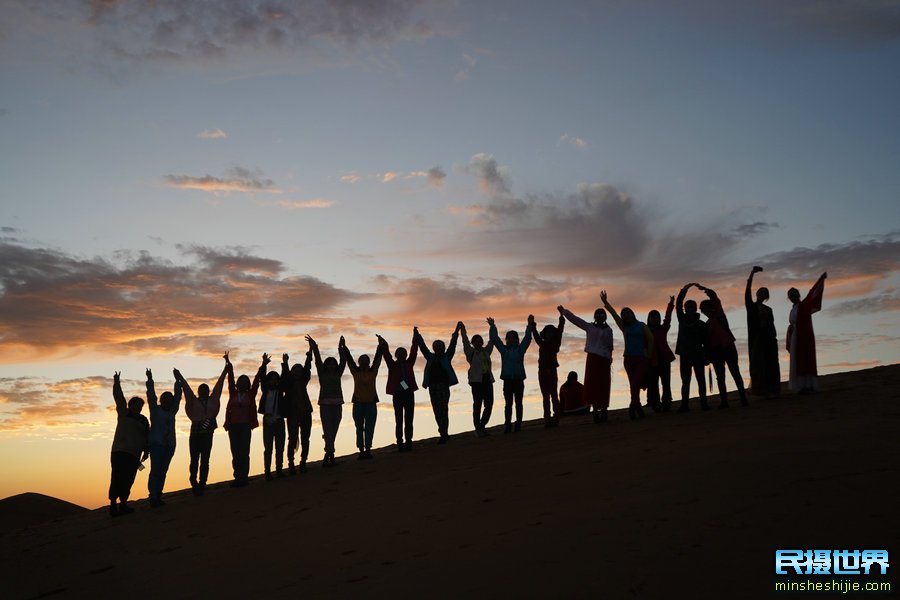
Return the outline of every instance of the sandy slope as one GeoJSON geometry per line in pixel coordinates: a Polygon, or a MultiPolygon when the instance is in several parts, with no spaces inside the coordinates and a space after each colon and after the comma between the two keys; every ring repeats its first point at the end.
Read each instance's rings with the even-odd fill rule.
{"type": "Polygon", "coordinates": [[[78,514],[87,513],[88,509],[66,501],[42,494],[29,492],[5,498],[0,500],[0,534],[54,520],[64,519],[78,514]]]}
{"type": "Polygon", "coordinates": [[[121,588],[138,597],[256,596],[367,595],[374,597],[538,596],[755,598],[769,595],[773,579],[773,551],[780,547],[825,548],[883,547],[899,549],[900,365],[824,377],[820,395],[756,401],[749,409],[655,415],[634,424],[618,413],[607,425],[594,426],[588,417],[570,419],[552,431],[531,423],[522,433],[477,439],[472,435],[455,436],[446,447],[423,441],[411,455],[379,451],[371,462],[346,459],[333,471],[312,467],[306,475],[267,483],[256,478],[246,489],[213,488],[201,499],[182,493],[168,495],[168,506],[155,511],[138,502],[136,514],[112,520],[101,510],[0,536],[4,597],[31,597],[61,591],[68,597],[109,596],[121,588]]]}

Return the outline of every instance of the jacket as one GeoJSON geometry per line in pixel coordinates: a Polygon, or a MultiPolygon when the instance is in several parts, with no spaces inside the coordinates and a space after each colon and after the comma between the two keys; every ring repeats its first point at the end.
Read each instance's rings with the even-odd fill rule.
{"type": "Polygon", "coordinates": [[[202,424],[206,419],[212,419],[212,426],[206,431],[212,431],[217,427],[216,418],[220,410],[220,398],[223,390],[224,382],[227,372],[227,367],[221,374],[205,403],[198,399],[190,386],[185,383],[182,384],[182,389],[185,399],[185,410],[186,414],[191,421],[191,431],[203,431],[202,424]]]}
{"type": "Polygon", "coordinates": [[[501,380],[523,381],[527,378],[524,365],[524,356],[531,342],[533,328],[531,324],[527,325],[522,341],[516,346],[505,345],[498,335],[496,325],[492,324],[489,331],[490,339],[501,356],[501,380]]]}
{"type": "Polygon", "coordinates": [[[465,331],[462,335],[464,353],[469,364],[467,379],[469,383],[483,383],[485,373],[490,383],[495,381],[492,371],[491,355],[494,348],[494,342],[489,339],[488,343],[479,350],[474,349],[465,331]]]}
{"type": "Polygon", "coordinates": [[[128,410],[126,400],[118,382],[113,386],[113,395],[116,407],[117,417],[117,424],[112,445],[111,452],[124,452],[136,456],[139,460],[143,452],[149,451],[149,435],[150,423],[144,415],[132,415],[128,410]]]}
{"type": "Polygon", "coordinates": [[[158,403],[153,380],[148,380],[147,385],[147,391],[150,419],[149,444],[154,445],[160,445],[174,448],[176,444],[175,421],[182,397],[182,387],[179,381],[175,383],[174,403],[169,410],[163,409],[158,403]]]}
{"type": "Polygon", "coordinates": [[[226,432],[232,425],[247,424],[252,429],[258,427],[259,423],[257,415],[256,396],[260,385],[261,369],[257,373],[252,382],[251,389],[247,392],[241,392],[237,390],[234,379],[233,368],[228,366],[229,400],[226,407],[226,414],[224,426],[226,432]]]}
{"type": "Polygon", "coordinates": [[[415,374],[413,369],[418,357],[418,347],[414,339],[405,361],[396,361],[387,350],[380,350],[388,369],[388,377],[385,390],[387,394],[392,395],[405,390],[402,389],[401,382],[405,382],[407,387],[406,390],[414,392],[418,389],[415,374]]]}
{"type": "Polygon", "coordinates": [[[427,389],[430,384],[430,370],[434,364],[444,369],[448,379],[448,386],[451,387],[458,384],[458,379],[452,367],[452,358],[455,352],[458,339],[458,333],[454,331],[449,345],[444,353],[437,355],[427,348],[421,335],[418,335],[417,344],[421,352],[427,361],[423,377],[423,388],[427,389]]]}

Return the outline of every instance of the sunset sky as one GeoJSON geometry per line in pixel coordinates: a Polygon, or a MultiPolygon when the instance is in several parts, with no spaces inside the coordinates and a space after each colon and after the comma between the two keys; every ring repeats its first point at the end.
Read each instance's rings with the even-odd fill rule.
{"type": "MultiPolygon", "coordinates": [[[[781,346],[788,319],[787,287],[806,289],[827,269],[824,310],[815,317],[821,373],[850,370],[900,361],[900,69],[900,0],[518,1],[270,1],[8,0],[0,7],[0,497],[35,490],[95,508],[105,501],[115,416],[111,393],[113,371],[122,370],[126,395],[143,395],[143,369],[151,367],[162,392],[177,366],[194,384],[215,379],[230,348],[238,372],[254,373],[262,351],[302,361],[308,332],[331,354],[341,333],[355,354],[374,351],[376,332],[395,344],[408,344],[413,324],[430,340],[448,337],[458,319],[486,334],[485,316],[522,333],[529,312],[542,324],[556,321],[558,303],[588,317],[606,288],[614,306],[631,305],[642,319],[690,280],[718,289],[725,303],[748,380],[743,286],[752,264],[764,266],[757,283],[770,286],[781,346]]],[[[183,414],[167,489],[187,486],[187,419],[183,414]]],[[[583,370],[583,333],[568,326],[559,371],[583,370]]],[[[471,430],[469,388],[453,389],[450,433],[471,430]]],[[[535,347],[527,358],[526,419],[540,417],[535,347]]],[[[227,435],[221,429],[214,439],[212,481],[231,477],[227,435]]],[[[417,393],[416,438],[437,434],[426,393],[417,393]]],[[[375,446],[393,443],[393,413],[383,393],[375,446]]],[[[617,332],[612,405],[628,404],[617,332]]],[[[345,409],[338,453],[353,452],[353,421],[345,409]]],[[[261,434],[253,437],[251,472],[262,470],[261,434]]],[[[316,414],[310,459],[321,459],[322,443],[316,414]]],[[[492,423],[502,423],[500,384],[492,423]]],[[[133,495],[146,496],[146,475],[141,474],[133,495]]],[[[462,353],[453,364],[464,373],[462,353]]]]}

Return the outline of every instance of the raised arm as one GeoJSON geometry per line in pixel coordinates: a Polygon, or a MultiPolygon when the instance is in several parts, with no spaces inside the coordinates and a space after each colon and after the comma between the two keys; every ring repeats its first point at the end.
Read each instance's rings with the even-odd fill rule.
{"type": "Polygon", "coordinates": [[[414,365],[417,359],[418,355],[418,345],[416,342],[416,336],[415,332],[414,332],[408,354],[407,361],[409,365],[414,365]]]}
{"type": "Polygon", "coordinates": [[[323,364],[319,350],[318,345],[315,341],[310,335],[306,335],[305,337],[309,345],[314,358],[315,364],[317,368],[317,372],[322,371],[323,364]]]}
{"type": "Polygon", "coordinates": [[[812,312],[816,312],[821,309],[821,302],[824,291],[824,283],[827,276],[827,272],[823,273],[812,287],[805,298],[803,299],[802,304],[812,312]]]}
{"type": "Polygon", "coordinates": [[[464,353],[467,361],[471,362],[473,353],[473,351],[464,323],[460,329],[460,330],[464,353]]]}
{"type": "Polygon", "coordinates": [[[675,300],[675,296],[670,296],[670,298],[666,308],[664,319],[662,325],[663,329],[667,332],[669,331],[671,324],[671,318],[675,300]]]}
{"type": "Polygon", "coordinates": [[[227,378],[229,393],[230,398],[237,393],[232,363],[230,361],[229,354],[227,351],[224,356],[225,364],[226,362],[225,369],[227,373],[227,378]]]}
{"type": "Polygon", "coordinates": [[[117,413],[120,416],[124,416],[127,411],[127,403],[123,392],[121,388],[120,377],[120,372],[116,371],[114,374],[113,395],[116,407],[117,413]]]}
{"type": "Polygon", "coordinates": [[[677,297],[676,304],[676,312],[679,322],[684,316],[683,303],[687,293],[687,291],[691,286],[693,284],[687,284],[681,288],[677,297]]]}
{"type": "Polygon", "coordinates": [[[391,357],[389,343],[381,336],[377,334],[378,344],[376,351],[376,358],[383,359],[389,369],[392,369],[395,362],[392,356],[391,357]]]}
{"type": "Polygon", "coordinates": [[[430,360],[433,354],[427,347],[422,336],[418,331],[417,326],[414,329],[414,340],[426,360],[430,360]]]}
{"type": "Polygon", "coordinates": [[[220,408],[221,397],[226,374],[231,372],[230,364],[226,364],[215,385],[210,395],[207,411],[212,413],[213,416],[217,415],[220,408]]]}
{"type": "Polygon", "coordinates": [[[347,347],[345,345],[339,346],[338,350],[341,356],[342,360],[344,360],[349,367],[351,373],[356,373],[359,369],[351,353],[347,347]]]}
{"type": "Polygon", "coordinates": [[[744,297],[745,299],[745,306],[748,310],[752,308],[753,303],[752,292],[752,284],[754,276],[757,272],[761,272],[763,269],[758,266],[754,266],[751,271],[746,284],[744,297]]]}
{"type": "Polygon", "coordinates": [[[556,308],[560,311],[560,315],[576,326],[583,330],[587,331],[589,324],[584,320],[573,313],[561,305],[556,308]]]}
{"type": "MultiPolygon", "coordinates": [[[[179,379],[180,377],[180,373],[176,378],[174,390],[174,403],[172,411],[173,414],[177,414],[178,410],[179,410],[183,394],[183,388],[182,383],[179,379]]],[[[173,369],[173,375],[177,370],[178,369],[173,369]]]]}
{"type": "Polygon", "coordinates": [[[486,319],[489,326],[489,338],[496,348],[498,348],[502,353],[505,349],[505,346],[502,341],[499,337],[494,319],[491,316],[486,319]]]}
{"type": "Polygon", "coordinates": [[[530,314],[528,317],[526,328],[522,339],[519,345],[520,352],[524,355],[529,347],[536,328],[534,316],[530,314]]]}
{"type": "Polygon", "coordinates": [[[452,359],[453,356],[456,350],[457,345],[459,336],[459,330],[462,323],[458,322],[457,326],[451,336],[450,342],[448,347],[446,351],[448,359],[452,359]]]}
{"type": "Polygon", "coordinates": [[[372,363],[372,369],[377,372],[380,367],[382,359],[383,354],[385,354],[382,348],[387,345],[387,342],[383,340],[380,336],[377,336],[379,340],[372,363]]]}
{"type": "Polygon", "coordinates": [[[344,336],[341,336],[339,340],[338,351],[340,359],[339,362],[338,374],[343,375],[345,369],[347,364],[347,356],[350,352],[342,352],[342,348],[346,351],[346,345],[344,336]]]}
{"type": "Polygon", "coordinates": [[[157,397],[155,392],[154,383],[151,370],[148,368],[146,371],[147,380],[146,384],[148,404],[150,408],[155,409],[157,406],[157,397]]]}
{"type": "MultiPolygon", "coordinates": [[[[175,378],[176,384],[180,384],[186,403],[186,412],[190,413],[191,405],[196,399],[194,392],[179,370],[174,368],[173,373],[175,378]]],[[[225,376],[224,370],[222,376],[225,376]]]]}
{"type": "Polygon", "coordinates": [[[619,315],[608,301],[608,296],[605,290],[602,290],[600,296],[605,308],[607,311],[613,318],[620,330],[623,330],[623,323],[619,315]]]}

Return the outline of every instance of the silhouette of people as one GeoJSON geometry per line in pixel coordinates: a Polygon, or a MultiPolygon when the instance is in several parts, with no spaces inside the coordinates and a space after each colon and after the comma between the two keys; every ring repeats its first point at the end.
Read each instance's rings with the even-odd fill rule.
{"type": "Polygon", "coordinates": [[[704,376],[704,367],[707,363],[708,346],[708,337],[707,324],[699,318],[697,302],[693,300],[685,300],[687,292],[693,284],[687,284],[680,291],[676,300],[676,313],[679,324],[675,353],[679,355],[680,359],[679,367],[681,380],[681,403],[678,413],[689,412],[690,387],[692,375],[696,378],[701,406],[702,410],[709,410],[706,392],[706,384],[704,376]]]}
{"type": "Polygon", "coordinates": [[[388,368],[388,377],[386,387],[386,393],[392,396],[395,420],[395,433],[397,448],[400,452],[412,450],[414,412],[415,408],[415,392],[418,388],[415,376],[414,369],[418,354],[418,348],[416,343],[417,329],[414,328],[412,341],[409,352],[403,347],[398,347],[392,358],[388,343],[379,336],[379,351],[388,368]]]}
{"type": "Polygon", "coordinates": [[[307,350],[304,363],[289,366],[289,356],[286,352],[282,357],[281,385],[283,393],[283,413],[286,419],[288,443],[287,448],[288,468],[290,475],[296,475],[295,457],[299,445],[301,449],[299,472],[304,473],[307,469],[306,465],[309,452],[313,410],[307,387],[311,378],[312,350],[307,350]]]}
{"type": "Polygon", "coordinates": [[[175,395],[167,391],[162,393],[158,401],[155,392],[151,369],[147,369],[147,392],[150,416],[150,429],[149,436],[151,468],[148,480],[149,499],[151,507],[161,507],[164,503],[161,498],[170,462],[175,452],[176,445],[175,420],[182,396],[182,389],[179,381],[180,375],[175,369],[175,395]]]}
{"type": "Polygon", "coordinates": [[[494,348],[493,341],[489,340],[485,346],[482,336],[477,334],[471,337],[471,343],[465,326],[461,321],[458,326],[462,336],[464,352],[469,365],[468,374],[468,381],[471,389],[473,401],[473,422],[476,434],[480,437],[486,437],[488,434],[486,429],[492,412],[493,402],[493,385],[495,381],[492,371],[491,354],[494,348]]]}
{"type": "Polygon", "coordinates": [[[629,418],[633,419],[645,417],[640,400],[640,390],[646,387],[645,381],[650,360],[653,356],[655,339],[647,325],[637,320],[633,310],[628,307],[623,307],[621,317],[608,301],[607,293],[604,289],[600,295],[605,308],[612,316],[624,336],[624,366],[629,382],[630,393],[629,418]]]}
{"type": "Polygon", "coordinates": [[[594,321],[590,324],[563,307],[558,306],[564,317],[574,325],[585,331],[586,335],[585,349],[586,355],[584,382],[585,402],[593,405],[593,418],[595,423],[605,422],[607,418],[611,387],[611,365],[613,346],[612,330],[608,325],[606,311],[602,308],[597,308],[594,313],[594,321]]]}
{"type": "Polygon", "coordinates": [[[257,412],[256,397],[260,384],[263,368],[258,370],[252,382],[248,376],[243,374],[239,376],[235,384],[233,367],[226,353],[226,364],[229,395],[224,426],[229,435],[234,479],[229,486],[234,488],[246,486],[249,480],[250,450],[252,429],[259,426],[257,412]]]}
{"type": "Polygon", "coordinates": [[[720,397],[719,409],[728,408],[727,391],[725,377],[725,370],[726,364],[734,381],[739,394],[741,404],[745,407],[749,405],[739,367],[735,338],[730,329],[726,315],[720,300],[714,290],[705,287],[699,284],[693,284],[709,297],[699,304],[700,311],[707,317],[707,324],[710,362],[716,375],[717,385],[720,397]]]}
{"type": "Polygon", "coordinates": [[[565,319],[561,311],[557,325],[546,325],[539,333],[535,327],[532,328],[532,335],[539,348],[538,369],[538,377],[543,403],[545,427],[552,427],[558,424],[560,412],[560,403],[558,395],[558,356],[565,324],[565,319]]]}
{"type": "Polygon", "coordinates": [[[499,337],[494,319],[490,317],[486,318],[489,325],[489,338],[493,343],[501,357],[501,380],[503,380],[503,393],[505,402],[504,411],[505,422],[504,433],[517,432],[521,431],[521,425],[523,418],[523,406],[524,384],[526,377],[524,362],[524,357],[531,342],[532,334],[535,324],[533,315],[529,315],[524,337],[520,343],[517,331],[508,331],[505,336],[505,342],[499,337]],[[511,422],[513,403],[515,403],[516,419],[514,429],[511,422]]]}
{"type": "Polygon", "coordinates": [[[823,273],[810,290],[805,298],[801,300],[799,291],[795,288],[791,288],[788,292],[788,297],[793,305],[789,319],[790,323],[787,336],[787,348],[790,354],[790,376],[789,380],[790,388],[803,394],[812,393],[817,390],[817,369],[815,343],[815,337],[812,320],[812,315],[820,310],[824,291],[824,284],[828,273],[823,273]]]}
{"type": "Polygon", "coordinates": [[[208,477],[210,456],[213,443],[213,437],[217,424],[217,417],[220,410],[220,399],[228,369],[226,363],[212,391],[207,384],[203,383],[198,387],[197,396],[178,370],[175,371],[176,381],[180,384],[185,400],[185,411],[191,422],[189,441],[190,462],[189,467],[189,480],[193,494],[200,496],[204,493],[208,477]]]}
{"type": "Polygon", "coordinates": [[[266,481],[272,481],[271,465],[274,445],[276,470],[277,477],[284,477],[283,462],[286,437],[286,433],[284,413],[283,392],[280,376],[277,371],[266,372],[266,367],[272,360],[266,352],[262,356],[262,364],[260,371],[262,394],[257,412],[263,416],[264,473],[266,481]]]}
{"type": "Polygon", "coordinates": [[[747,314],[749,360],[751,383],[750,394],[767,397],[780,396],[780,371],[776,330],[773,311],[765,303],[770,297],[768,288],[762,286],[757,289],[755,303],[752,297],[752,286],[755,273],[764,271],[760,266],[754,266],[747,280],[745,291],[745,306],[747,314]]]}
{"type": "Polygon", "coordinates": [[[354,381],[354,389],[352,397],[352,414],[356,430],[356,442],[359,453],[358,459],[372,459],[371,448],[377,417],[377,408],[378,398],[376,386],[376,377],[382,360],[381,339],[375,352],[375,358],[371,362],[367,354],[360,355],[358,365],[347,346],[343,346],[340,350],[344,356],[354,381]]]}
{"type": "Polygon", "coordinates": [[[446,349],[443,340],[435,340],[432,345],[433,352],[428,349],[422,337],[416,328],[416,342],[422,354],[427,360],[423,378],[423,387],[428,390],[440,438],[437,444],[446,444],[449,439],[449,410],[450,388],[458,383],[457,377],[452,367],[452,361],[459,335],[459,322],[456,327],[451,337],[450,345],[446,349]]]}
{"type": "Polygon", "coordinates": [[[342,406],[344,402],[341,383],[341,378],[346,366],[346,356],[342,350],[345,344],[344,336],[340,337],[338,348],[339,362],[333,357],[328,357],[323,363],[316,341],[307,334],[306,338],[312,350],[319,380],[320,390],[318,403],[319,407],[325,445],[325,455],[323,461],[323,467],[332,467],[336,465],[334,441],[342,418],[342,406]]]}
{"type": "Polygon", "coordinates": [[[674,306],[675,297],[671,296],[666,308],[665,318],[661,319],[660,311],[652,310],[648,313],[647,325],[654,337],[654,352],[649,364],[647,393],[649,406],[656,412],[669,411],[672,404],[671,381],[671,364],[676,358],[668,343],[667,337],[671,324],[671,317],[674,306]],[[660,396],[660,383],[662,387],[662,396],[660,396]]]}
{"type": "MultiPolygon", "coordinates": [[[[141,414],[144,403],[143,399],[135,396],[126,402],[121,386],[119,371],[114,373],[113,394],[117,415],[117,423],[110,454],[111,474],[108,496],[110,503],[109,512],[112,517],[133,513],[133,509],[127,504],[139,465],[149,457],[149,434],[150,424],[146,417],[141,414]]],[[[148,390],[151,384],[148,380],[148,390]]]]}
{"type": "Polygon", "coordinates": [[[578,375],[574,370],[568,373],[567,381],[562,384],[559,391],[559,399],[561,407],[561,415],[566,416],[587,414],[591,411],[591,406],[586,400],[584,392],[584,387],[578,380],[578,375]]]}

